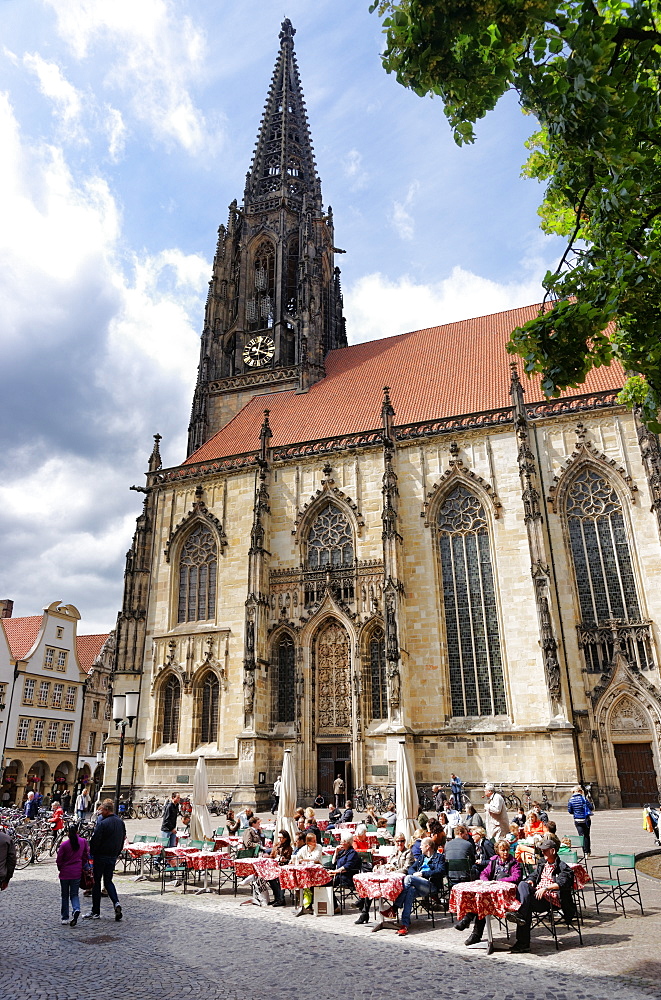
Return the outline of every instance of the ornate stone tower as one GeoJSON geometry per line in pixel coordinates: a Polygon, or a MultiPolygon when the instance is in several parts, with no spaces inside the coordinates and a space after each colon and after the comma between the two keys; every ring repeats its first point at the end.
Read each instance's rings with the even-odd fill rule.
{"type": "Polygon", "coordinates": [[[189,456],[230,420],[254,395],[274,387],[306,392],[310,385],[324,376],[325,352],[346,345],[339,271],[334,265],[334,240],[332,210],[324,211],[293,43],[294,30],[289,20],[283,21],[280,36],[280,48],[266,102],[253,159],[246,178],[243,207],[231,203],[227,227],[220,225],[206,309],[199,368],[189,429],[188,450],[189,456]]]}

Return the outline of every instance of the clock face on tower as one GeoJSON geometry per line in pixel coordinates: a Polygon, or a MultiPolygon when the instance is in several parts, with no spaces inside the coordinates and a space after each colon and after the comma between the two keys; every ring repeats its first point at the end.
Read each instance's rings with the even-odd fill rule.
{"type": "Polygon", "coordinates": [[[270,336],[258,335],[249,340],[246,344],[243,351],[243,360],[246,365],[252,367],[260,367],[266,365],[272,358],[275,352],[275,342],[270,336]]]}

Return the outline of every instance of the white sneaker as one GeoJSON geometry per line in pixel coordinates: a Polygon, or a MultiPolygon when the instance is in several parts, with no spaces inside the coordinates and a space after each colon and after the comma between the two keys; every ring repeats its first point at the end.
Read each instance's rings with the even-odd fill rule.
{"type": "Polygon", "coordinates": [[[304,908],[301,906],[299,906],[295,908],[294,912],[294,916],[298,917],[302,915],[304,912],[304,908]]]}
{"type": "Polygon", "coordinates": [[[84,920],[88,920],[93,919],[97,920],[100,919],[100,914],[92,912],[86,914],[84,914],[82,918],[84,920]]]}
{"type": "Polygon", "coordinates": [[[69,923],[69,919],[66,919],[62,918],[61,920],[61,924],[64,925],[68,925],[69,923]]]}

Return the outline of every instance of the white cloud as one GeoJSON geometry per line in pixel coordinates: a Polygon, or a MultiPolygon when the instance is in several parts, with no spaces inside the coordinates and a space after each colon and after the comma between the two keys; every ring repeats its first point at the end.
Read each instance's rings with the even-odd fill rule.
{"type": "Polygon", "coordinates": [[[110,157],[113,162],[117,162],[121,157],[124,150],[127,131],[121,112],[117,109],[106,105],[105,112],[105,128],[108,138],[108,152],[110,157]]]}
{"type": "Polygon", "coordinates": [[[58,32],[78,59],[83,60],[104,46],[114,51],[113,65],[106,78],[106,85],[128,94],[132,111],[138,120],[147,123],[158,140],[177,143],[194,156],[207,151],[212,144],[203,113],[196,105],[190,90],[204,75],[206,43],[202,32],[168,0],[113,0],[107,3],[96,0],[45,0],[56,12],[58,32]]]}
{"type": "Polygon", "coordinates": [[[165,461],[181,461],[199,344],[198,331],[209,265],[202,257],[172,248],[153,254],[124,255],[121,214],[106,182],[94,175],[74,181],[62,150],[53,146],[32,146],[22,137],[7,95],[0,95],[0,216],[0,296],[3,306],[0,382],[6,447],[0,457],[0,589],[16,599],[16,614],[30,614],[51,600],[63,599],[80,607],[85,632],[110,628],[121,600],[122,561],[140,504],[127,486],[140,481],[156,430],[164,434],[165,461]],[[92,628],[85,612],[89,603],[97,608],[92,628]]]}
{"type": "Polygon", "coordinates": [[[76,138],[82,138],[79,128],[79,121],[83,108],[83,103],[81,94],[65,77],[57,63],[45,61],[38,53],[26,53],[22,59],[26,68],[37,76],[42,93],[54,103],[56,113],[69,139],[76,138]]]}
{"type": "Polygon", "coordinates": [[[348,334],[350,343],[359,343],[500,311],[539,301],[542,295],[539,276],[543,271],[538,271],[536,277],[526,276],[521,281],[503,284],[478,276],[459,267],[454,267],[449,277],[432,284],[417,283],[406,275],[393,282],[379,273],[368,274],[344,291],[344,300],[348,334]]]}
{"type": "Polygon", "coordinates": [[[394,201],[391,219],[392,223],[400,238],[409,241],[413,239],[415,232],[415,226],[413,217],[409,210],[414,203],[419,189],[419,183],[415,180],[409,186],[406,196],[402,202],[394,201]]]}
{"type": "Polygon", "coordinates": [[[351,190],[356,191],[363,189],[366,185],[370,176],[363,166],[362,159],[362,155],[357,149],[351,149],[348,152],[344,161],[343,168],[344,174],[350,181],[351,190]]]}

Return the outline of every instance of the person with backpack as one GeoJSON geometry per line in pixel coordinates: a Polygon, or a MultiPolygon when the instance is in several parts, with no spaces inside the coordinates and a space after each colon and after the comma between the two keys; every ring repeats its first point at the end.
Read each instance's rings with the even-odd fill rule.
{"type": "Polygon", "coordinates": [[[574,789],[567,805],[568,812],[573,815],[576,830],[578,835],[583,837],[584,852],[588,858],[591,854],[591,844],[590,833],[592,809],[584,795],[582,787],[578,784],[574,789]]]}
{"type": "Polygon", "coordinates": [[[90,852],[87,840],[78,836],[77,825],[73,824],[67,828],[67,835],[58,849],[56,861],[59,872],[59,877],[61,889],[61,923],[75,927],[80,914],[79,890],[84,868],[90,864],[90,852]],[[72,908],[72,917],[69,921],[69,901],[72,908]]]}

